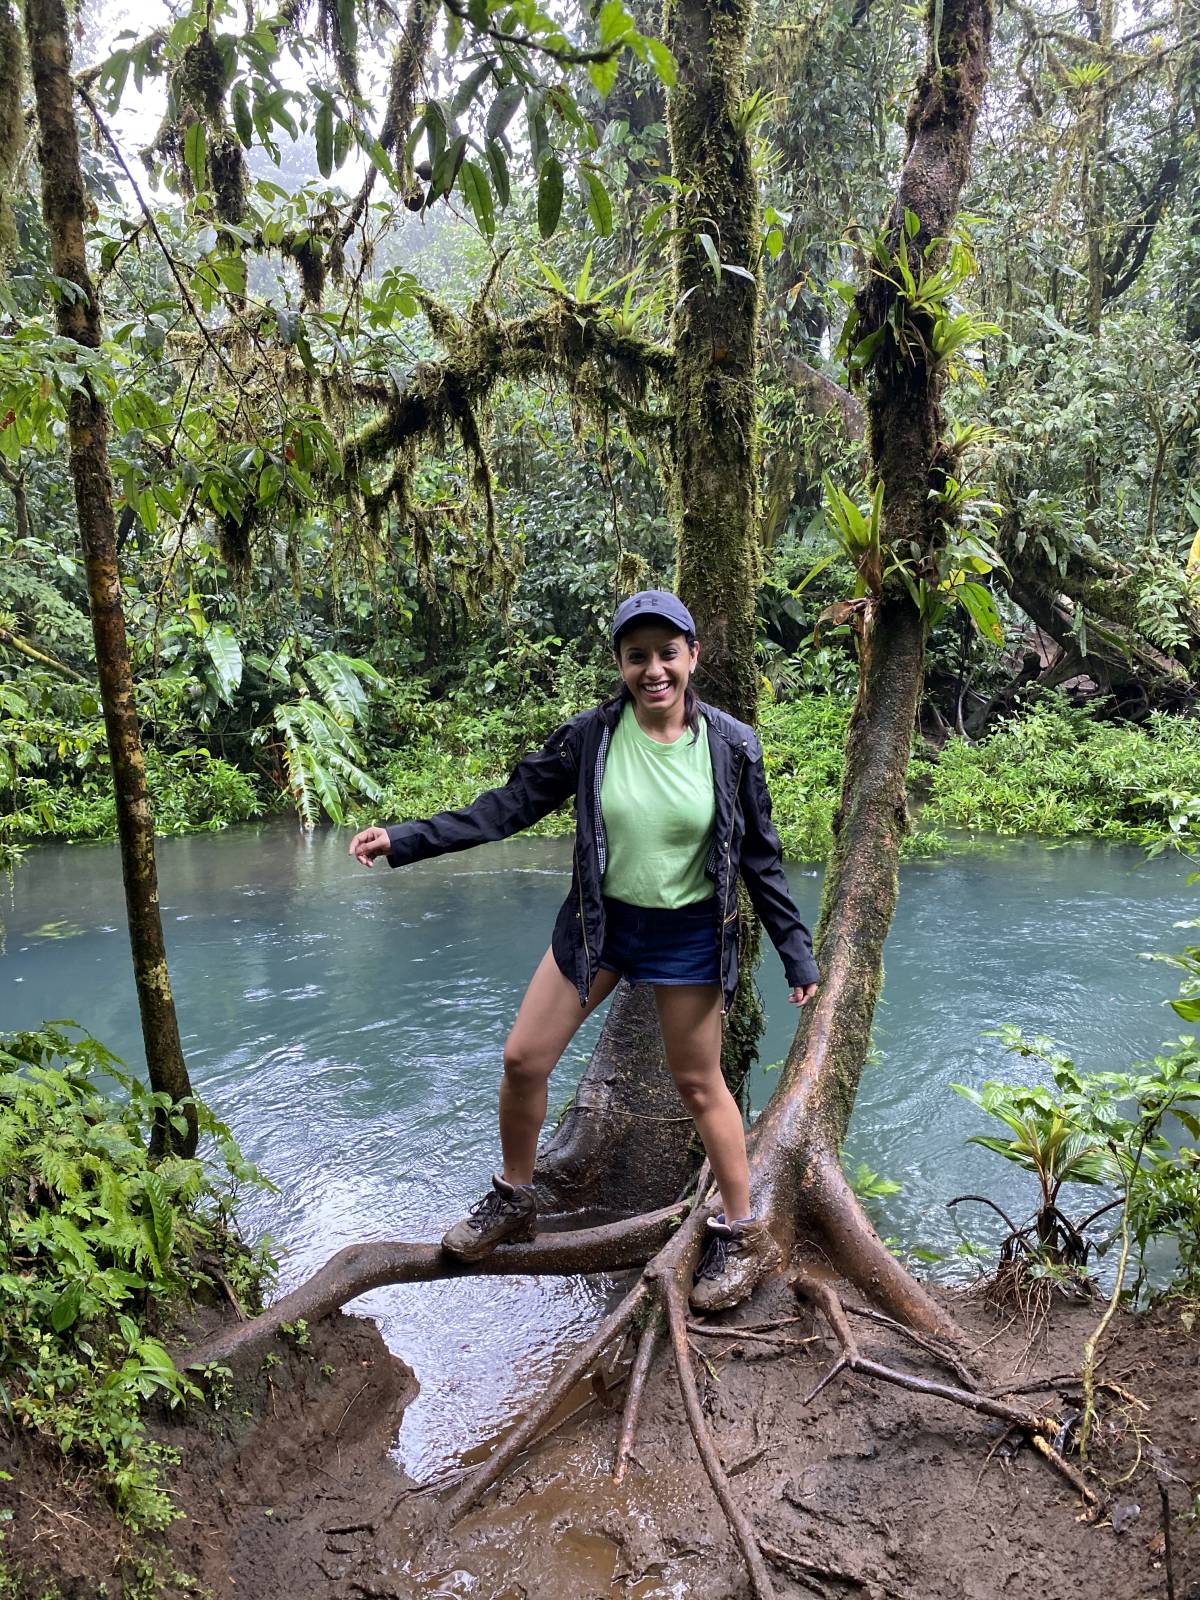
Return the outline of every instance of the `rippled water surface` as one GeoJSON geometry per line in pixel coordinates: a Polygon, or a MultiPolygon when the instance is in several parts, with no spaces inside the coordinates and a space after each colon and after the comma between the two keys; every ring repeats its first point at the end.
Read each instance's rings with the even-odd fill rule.
{"type": "MultiPolygon", "coordinates": [[[[496,1159],[494,1113],[501,1043],[564,894],[571,846],[564,840],[516,840],[399,871],[358,869],[345,855],[345,836],[274,825],[159,843],[163,907],[185,1047],[195,1083],[281,1190],[251,1204],[247,1225],[269,1230],[284,1250],[285,1288],[351,1239],[436,1236],[483,1190],[496,1159]]],[[[1169,970],[1139,960],[1140,953],[1181,944],[1170,924],[1198,911],[1177,859],[1145,863],[1137,851],[1088,843],[1054,848],[1021,841],[905,869],[876,1032],[878,1058],[865,1072],[848,1153],[904,1186],[878,1213],[883,1229],[908,1243],[952,1251],[958,1236],[943,1206],[952,1194],[982,1187],[1002,1203],[1029,1210],[1026,1179],[965,1139],[981,1122],[946,1085],[1018,1073],[985,1031],[1007,1021],[1066,1040],[1083,1065],[1114,1069],[1180,1029],[1161,999],[1174,988],[1169,970]]],[[[398,1454],[414,1477],[434,1475],[508,1419],[607,1300],[606,1281],[490,1279],[381,1289],[353,1306],[378,1318],[389,1344],[416,1369],[423,1391],[406,1416],[398,1454]]],[[[0,1028],[30,1026],[46,1017],[72,1016],[132,1063],[141,1059],[116,848],[77,846],[37,850],[15,876],[0,971],[0,1028]]],[[[780,966],[769,950],[759,974],[768,1016],[763,1062],[784,1056],[793,1024],[780,966]]],[[[568,1096],[599,1023],[592,1020],[551,1082],[551,1110],[568,1096]]],[[[819,882],[810,868],[789,873],[804,915],[815,917],[819,882]]],[[[771,1074],[759,1072],[753,1089],[758,1104],[771,1092],[771,1074]]],[[[963,1214],[965,1228],[987,1238],[987,1221],[963,1214]]]]}

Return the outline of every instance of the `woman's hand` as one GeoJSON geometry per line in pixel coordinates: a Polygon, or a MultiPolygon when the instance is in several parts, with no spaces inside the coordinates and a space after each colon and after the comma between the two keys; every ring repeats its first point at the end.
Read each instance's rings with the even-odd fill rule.
{"type": "Polygon", "coordinates": [[[800,985],[792,987],[789,994],[790,1003],[803,1007],[816,993],[819,984],[815,982],[805,985],[800,985]]]}
{"type": "Polygon", "coordinates": [[[371,867],[375,859],[390,852],[391,844],[387,831],[378,825],[359,831],[350,842],[348,851],[362,866],[371,867]]]}

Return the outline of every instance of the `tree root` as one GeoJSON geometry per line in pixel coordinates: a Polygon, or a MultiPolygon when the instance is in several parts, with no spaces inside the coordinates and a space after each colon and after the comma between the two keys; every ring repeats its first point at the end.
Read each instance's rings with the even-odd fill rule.
{"type": "Polygon", "coordinates": [[[672,1274],[665,1285],[665,1303],[676,1372],[691,1433],[714,1493],[729,1524],[749,1571],[754,1595],[760,1600],[773,1600],[774,1591],[762,1552],[752,1526],[736,1502],[710,1430],[704,1418],[692,1364],[686,1324],[686,1293],[677,1276],[672,1274]]]}
{"type": "Polygon", "coordinates": [[[641,1403],[647,1379],[659,1345],[662,1329],[661,1322],[656,1310],[643,1327],[631,1371],[614,1462],[612,1480],[618,1486],[625,1477],[637,1430],[641,1403]]]}
{"type": "Polygon", "coordinates": [[[821,1312],[840,1346],[841,1355],[808,1397],[809,1401],[844,1370],[875,1378],[930,1397],[947,1400],[978,1413],[996,1418],[1020,1430],[1033,1446],[1078,1493],[1095,1518],[1102,1509],[1099,1497],[1077,1469],[1067,1462],[1052,1443],[1060,1428],[1056,1419],[1025,1410],[991,1395],[922,1378],[863,1356],[852,1333],[846,1311],[832,1286],[802,1272],[792,1283],[797,1295],[814,1303],[821,1312]]]}
{"type": "Polygon", "coordinates": [[[541,1233],[528,1243],[505,1245],[475,1264],[459,1262],[434,1244],[378,1241],[344,1247],[304,1282],[255,1318],[221,1331],[186,1352],[186,1366],[195,1367],[251,1354],[270,1343],[285,1323],[315,1322],[367,1291],[390,1284],[476,1275],[568,1274],[617,1271],[644,1265],[664,1243],[686,1210],[682,1204],[586,1230],[541,1233]]]}

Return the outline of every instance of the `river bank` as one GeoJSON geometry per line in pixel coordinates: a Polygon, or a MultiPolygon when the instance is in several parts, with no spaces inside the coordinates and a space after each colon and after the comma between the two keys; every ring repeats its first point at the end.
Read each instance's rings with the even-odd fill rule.
{"type": "MultiPolygon", "coordinates": [[[[439,1527],[437,1497],[399,1470],[389,1448],[421,1378],[388,1353],[372,1322],[336,1314],[214,1390],[219,1406],[159,1416],[155,1433],[181,1456],[168,1478],[181,1517],[162,1537],[132,1539],[82,1474],[26,1438],[0,1445],[0,1470],[16,1471],[20,1492],[4,1548],[12,1600],[92,1600],[97,1595],[337,1600],[740,1600],[750,1592],[740,1560],[691,1445],[675,1385],[663,1368],[650,1380],[630,1474],[619,1489],[608,1477],[623,1388],[620,1367],[579,1397],[583,1407],[524,1456],[486,1503],[449,1536],[439,1527]]],[[[1193,1508],[1200,1477],[1200,1352],[1191,1307],[1167,1300],[1146,1315],[1121,1314],[1103,1348],[1101,1418],[1090,1463],[1107,1510],[1093,1523],[1069,1486],[997,1422],[873,1381],[841,1378],[807,1400],[832,1360],[829,1339],[778,1280],[722,1324],[720,1336],[695,1335],[697,1374],[722,1459],[761,1540],[792,1559],[773,1558],[776,1593],[871,1600],[1079,1600],[1143,1600],[1169,1592],[1160,1480],[1170,1503],[1171,1575],[1178,1600],[1200,1593],[1200,1534],[1193,1508]],[[737,1339],[736,1327],[796,1318],[757,1340],[737,1339]]],[[[1058,1380],[1027,1398],[1066,1424],[1078,1411],[1078,1390],[1068,1379],[1100,1307],[1060,1301],[1036,1328],[975,1292],[946,1298],[997,1374],[1027,1384],[1043,1373],[1058,1380]]],[[[930,1378],[947,1375],[898,1335],[877,1328],[862,1337],[877,1358],[930,1378]]],[[[474,1461],[495,1442],[481,1437],[474,1461]]]]}

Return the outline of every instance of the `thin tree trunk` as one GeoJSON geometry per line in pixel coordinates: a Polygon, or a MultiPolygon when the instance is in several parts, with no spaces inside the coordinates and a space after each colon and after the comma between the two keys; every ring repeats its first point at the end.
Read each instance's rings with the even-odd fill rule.
{"type": "Polygon", "coordinates": [[[25,542],[29,536],[28,504],[24,470],[19,474],[15,472],[4,462],[0,460],[0,479],[11,489],[13,500],[14,533],[18,542],[25,542]]]}
{"type": "MultiPolygon", "coordinates": [[[[810,1016],[803,1020],[779,1084],[753,1135],[753,1167],[760,1188],[755,1205],[769,1210],[781,1234],[803,1228],[820,1241],[839,1270],[909,1323],[952,1337],[950,1320],[883,1247],[841,1173],[838,1155],[856,1096],[883,972],[883,948],[897,897],[899,850],[907,827],[906,782],[911,742],[924,680],[924,622],[898,577],[884,578],[879,556],[861,570],[871,596],[860,614],[860,691],[848,733],[842,792],[824,884],[816,945],[826,978],[810,1016]]],[[[959,207],[986,77],[992,18],[989,0],[946,0],[940,9],[942,26],[909,107],[907,156],[885,232],[890,250],[909,250],[914,272],[922,271],[930,241],[947,236],[959,207]],[[920,228],[910,247],[905,229],[906,214],[916,215],[920,228]]],[[[918,324],[904,351],[884,339],[870,374],[866,399],[870,475],[884,485],[882,548],[925,551],[928,566],[948,532],[936,514],[944,377],[918,324]]],[[[895,286],[880,274],[868,273],[858,296],[861,338],[912,312],[895,304],[895,286]]]]}
{"type": "MultiPolygon", "coordinates": [[[[68,415],[69,451],[115,795],[130,939],[146,1057],[152,1089],[176,1102],[185,1101],[186,1132],[177,1134],[166,1111],[157,1116],[152,1144],[154,1154],[173,1147],[191,1155],[196,1147],[197,1125],[177,1024],[160,915],[153,830],[125,626],[114,527],[112,486],[107,453],[108,411],[86,378],[71,398],[68,415]]],[[[70,73],[67,17],[62,0],[25,0],[25,23],[38,120],[44,217],[51,246],[53,272],[79,287],[76,299],[60,296],[57,309],[58,333],[88,351],[98,351],[101,341],[99,304],[86,264],[84,224],[87,206],[81,170],[70,73]]]]}

